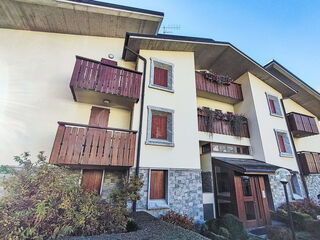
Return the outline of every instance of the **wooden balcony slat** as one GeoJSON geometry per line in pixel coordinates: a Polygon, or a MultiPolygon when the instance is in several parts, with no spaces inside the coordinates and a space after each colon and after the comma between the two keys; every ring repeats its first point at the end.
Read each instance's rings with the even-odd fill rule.
{"type": "Polygon", "coordinates": [[[230,85],[222,85],[217,83],[213,81],[210,81],[204,78],[204,77],[201,73],[197,72],[195,72],[196,86],[197,90],[214,94],[234,99],[239,101],[243,100],[241,88],[241,85],[231,82],[230,85]]]}
{"type": "MultiPolygon", "coordinates": [[[[216,120],[212,122],[212,129],[213,133],[220,134],[235,136],[235,135],[230,124],[227,121],[223,120],[216,120]]],[[[204,132],[210,132],[207,130],[206,123],[206,117],[204,111],[203,111],[200,109],[198,109],[198,130],[204,132]]],[[[245,137],[249,138],[250,137],[248,128],[248,124],[245,122],[244,121],[244,126],[240,134],[241,137],[245,137]]]]}
{"type": "MultiPolygon", "coordinates": [[[[82,146],[84,145],[85,141],[86,129],[82,128],[80,128],[78,132],[78,137],[77,137],[75,145],[74,154],[71,161],[71,164],[78,164],[78,163],[81,158],[83,154],[83,150],[82,146]]],[[[63,126],[58,126],[61,127],[63,126]]]]}
{"type": "Polygon", "coordinates": [[[110,157],[111,147],[112,133],[114,132],[110,131],[107,131],[106,133],[105,144],[103,157],[101,163],[101,165],[109,165],[111,164],[110,157]]]}
{"type": "Polygon", "coordinates": [[[318,173],[320,173],[320,158],[319,153],[314,153],[316,152],[312,153],[313,158],[315,163],[316,168],[318,173]]]}
{"type": "Polygon", "coordinates": [[[136,138],[136,134],[129,134],[131,135],[130,144],[130,150],[129,159],[128,163],[129,161],[129,166],[133,166],[134,162],[135,146],[136,138]]]}
{"type": "Polygon", "coordinates": [[[50,161],[52,164],[56,164],[58,163],[58,159],[60,150],[60,145],[61,147],[63,137],[64,135],[65,127],[61,126],[59,126],[57,132],[53,146],[53,149],[50,157],[50,161]]]}
{"type": "Polygon", "coordinates": [[[111,128],[105,128],[81,124],[66,123],[60,122],[50,158],[50,163],[62,165],[84,165],[107,166],[133,166],[135,146],[135,141],[136,131],[111,128]]]}
{"type": "Polygon", "coordinates": [[[294,137],[304,137],[319,134],[318,127],[317,127],[315,119],[313,117],[298,113],[292,112],[287,114],[289,121],[290,128],[292,132],[294,137]]]}
{"type": "Polygon", "coordinates": [[[70,83],[70,86],[73,92],[75,100],[77,98],[78,88],[82,89],[91,90],[97,92],[109,94],[126,97],[133,99],[138,100],[140,96],[140,92],[141,80],[142,73],[112,65],[89,59],[80,57],[77,57],[70,83]]]}

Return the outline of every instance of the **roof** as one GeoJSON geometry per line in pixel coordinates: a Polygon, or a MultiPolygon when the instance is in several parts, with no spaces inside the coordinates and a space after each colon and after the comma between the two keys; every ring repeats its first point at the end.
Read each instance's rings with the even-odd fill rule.
{"type": "Polygon", "coordinates": [[[127,32],[131,32],[147,34],[157,34],[165,13],[160,12],[108,3],[90,0],[0,0],[0,28],[4,28],[36,31],[96,36],[124,38],[127,32]]]}
{"type": "MultiPolygon", "coordinates": [[[[220,157],[212,157],[213,160],[215,160],[219,161],[224,164],[229,166],[235,170],[241,173],[248,173],[246,174],[255,173],[265,173],[269,174],[274,173],[277,169],[282,167],[274,165],[261,161],[253,159],[232,158],[220,157]]],[[[293,172],[292,170],[288,169],[289,171],[293,172]]]]}
{"type": "Polygon", "coordinates": [[[305,82],[295,75],[290,71],[275,60],[272,60],[263,67],[282,81],[293,88],[297,90],[297,93],[289,97],[291,99],[306,109],[319,118],[320,118],[320,93],[314,89],[305,82]]]}
{"type": "MultiPolygon", "coordinates": [[[[227,75],[234,79],[239,78],[243,73],[249,72],[256,76],[267,84],[281,92],[283,96],[287,97],[297,93],[294,89],[273,75],[262,66],[228,42],[216,41],[209,38],[203,38],[183,36],[158,34],[154,35],[131,33],[127,33],[125,41],[125,47],[128,47],[138,53],[141,49],[150,50],[177,51],[194,52],[195,58],[195,65],[196,69],[206,69],[211,70],[220,74],[227,75]]],[[[123,54],[123,59],[129,61],[135,61],[136,56],[124,49],[123,54]]]]}

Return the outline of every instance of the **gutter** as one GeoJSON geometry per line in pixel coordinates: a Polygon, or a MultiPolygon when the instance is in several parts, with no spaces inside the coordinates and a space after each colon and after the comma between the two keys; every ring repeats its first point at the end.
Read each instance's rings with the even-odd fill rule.
{"type": "Polygon", "coordinates": [[[294,153],[297,163],[301,177],[302,181],[305,191],[307,197],[309,200],[309,193],[307,185],[305,179],[304,172],[303,174],[301,163],[300,163],[296,148],[295,143],[293,138],[292,133],[289,126],[289,122],[283,101],[283,99],[280,99],[281,104],[284,114],[284,115],[286,122],[287,127],[290,138],[293,148],[294,153]]]}
{"type": "MultiPolygon", "coordinates": [[[[145,83],[146,75],[146,70],[147,60],[143,57],[129,48],[125,45],[124,48],[124,54],[125,56],[125,51],[128,51],[135,55],[139,58],[144,62],[143,74],[142,85],[141,97],[140,110],[139,128],[138,133],[137,152],[136,159],[137,159],[136,163],[136,167],[135,172],[136,176],[139,176],[140,158],[141,145],[142,131],[143,114],[144,104],[145,83]]],[[[136,201],[133,201],[132,209],[134,213],[135,211],[136,213],[136,201]]]]}

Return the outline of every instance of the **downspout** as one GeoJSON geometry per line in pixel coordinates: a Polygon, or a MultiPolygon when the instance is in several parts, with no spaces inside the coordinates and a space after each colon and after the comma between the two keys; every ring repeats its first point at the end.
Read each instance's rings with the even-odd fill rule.
{"type": "Polygon", "coordinates": [[[300,163],[295,144],[292,134],[291,130],[290,129],[289,121],[287,115],[283,101],[283,99],[280,99],[281,105],[284,112],[284,116],[286,121],[287,128],[289,132],[290,139],[293,147],[293,149],[297,163],[300,173],[302,181],[305,191],[307,198],[309,198],[309,193],[305,179],[305,177],[303,173],[301,163],[300,163]]]}
{"type": "MultiPolygon", "coordinates": [[[[145,83],[146,75],[146,70],[147,60],[143,57],[126,46],[124,48],[130,52],[135,55],[139,58],[144,62],[143,74],[142,85],[141,97],[140,110],[139,128],[138,133],[137,152],[136,159],[137,159],[136,163],[136,167],[135,172],[136,176],[139,176],[140,156],[141,145],[142,131],[143,112],[144,104],[145,83]]],[[[135,211],[136,213],[136,201],[133,201],[132,209],[134,213],[135,211]]]]}

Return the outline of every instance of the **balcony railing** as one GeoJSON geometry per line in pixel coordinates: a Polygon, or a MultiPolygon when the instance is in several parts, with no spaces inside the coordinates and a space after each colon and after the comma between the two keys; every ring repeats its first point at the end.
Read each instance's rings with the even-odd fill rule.
{"type": "Polygon", "coordinates": [[[62,122],[58,122],[59,125],[50,158],[50,163],[60,165],[80,165],[103,166],[118,166],[129,167],[133,166],[134,162],[136,131],[127,130],[112,128],[105,128],[87,125],[62,122]]]}
{"type": "Polygon", "coordinates": [[[236,134],[231,125],[227,120],[215,120],[210,123],[206,122],[208,121],[207,117],[206,112],[199,108],[198,109],[198,129],[199,131],[208,132],[219,134],[229,135],[234,136],[246,137],[248,138],[250,137],[249,132],[248,125],[247,121],[244,122],[240,132],[240,134],[236,134]],[[212,123],[212,126],[208,125],[212,123]]]}
{"type": "Polygon", "coordinates": [[[318,127],[317,127],[315,119],[313,117],[293,112],[287,114],[289,120],[290,128],[293,134],[293,136],[298,138],[303,137],[319,134],[318,127]]]}
{"type": "Polygon", "coordinates": [[[303,173],[307,175],[310,174],[319,174],[320,172],[320,153],[315,152],[311,152],[303,151],[302,152],[298,152],[298,157],[301,164],[303,173]]]}
{"type": "Polygon", "coordinates": [[[101,105],[106,98],[110,103],[122,104],[126,101],[123,98],[130,102],[135,102],[139,101],[141,80],[142,73],[120,67],[102,62],[78,56],[76,56],[76,61],[70,84],[70,87],[75,101],[77,101],[101,105]],[[95,96],[92,92],[96,93],[95,96]],[[98,99],[101,102],[97,102],[98,99]]]}
{"type": "Polygon", "coordinates": [[[233,104],[237,103],[243,100],[241,85],[236,83],[231,82],[230,85],[225,85],[219,84],[213,81],[210,81],[204,78],[204,76],[200,73],[199,72],[195,72],[196,83],[196,87],[198,96],[208,98],[233,104]]]}

